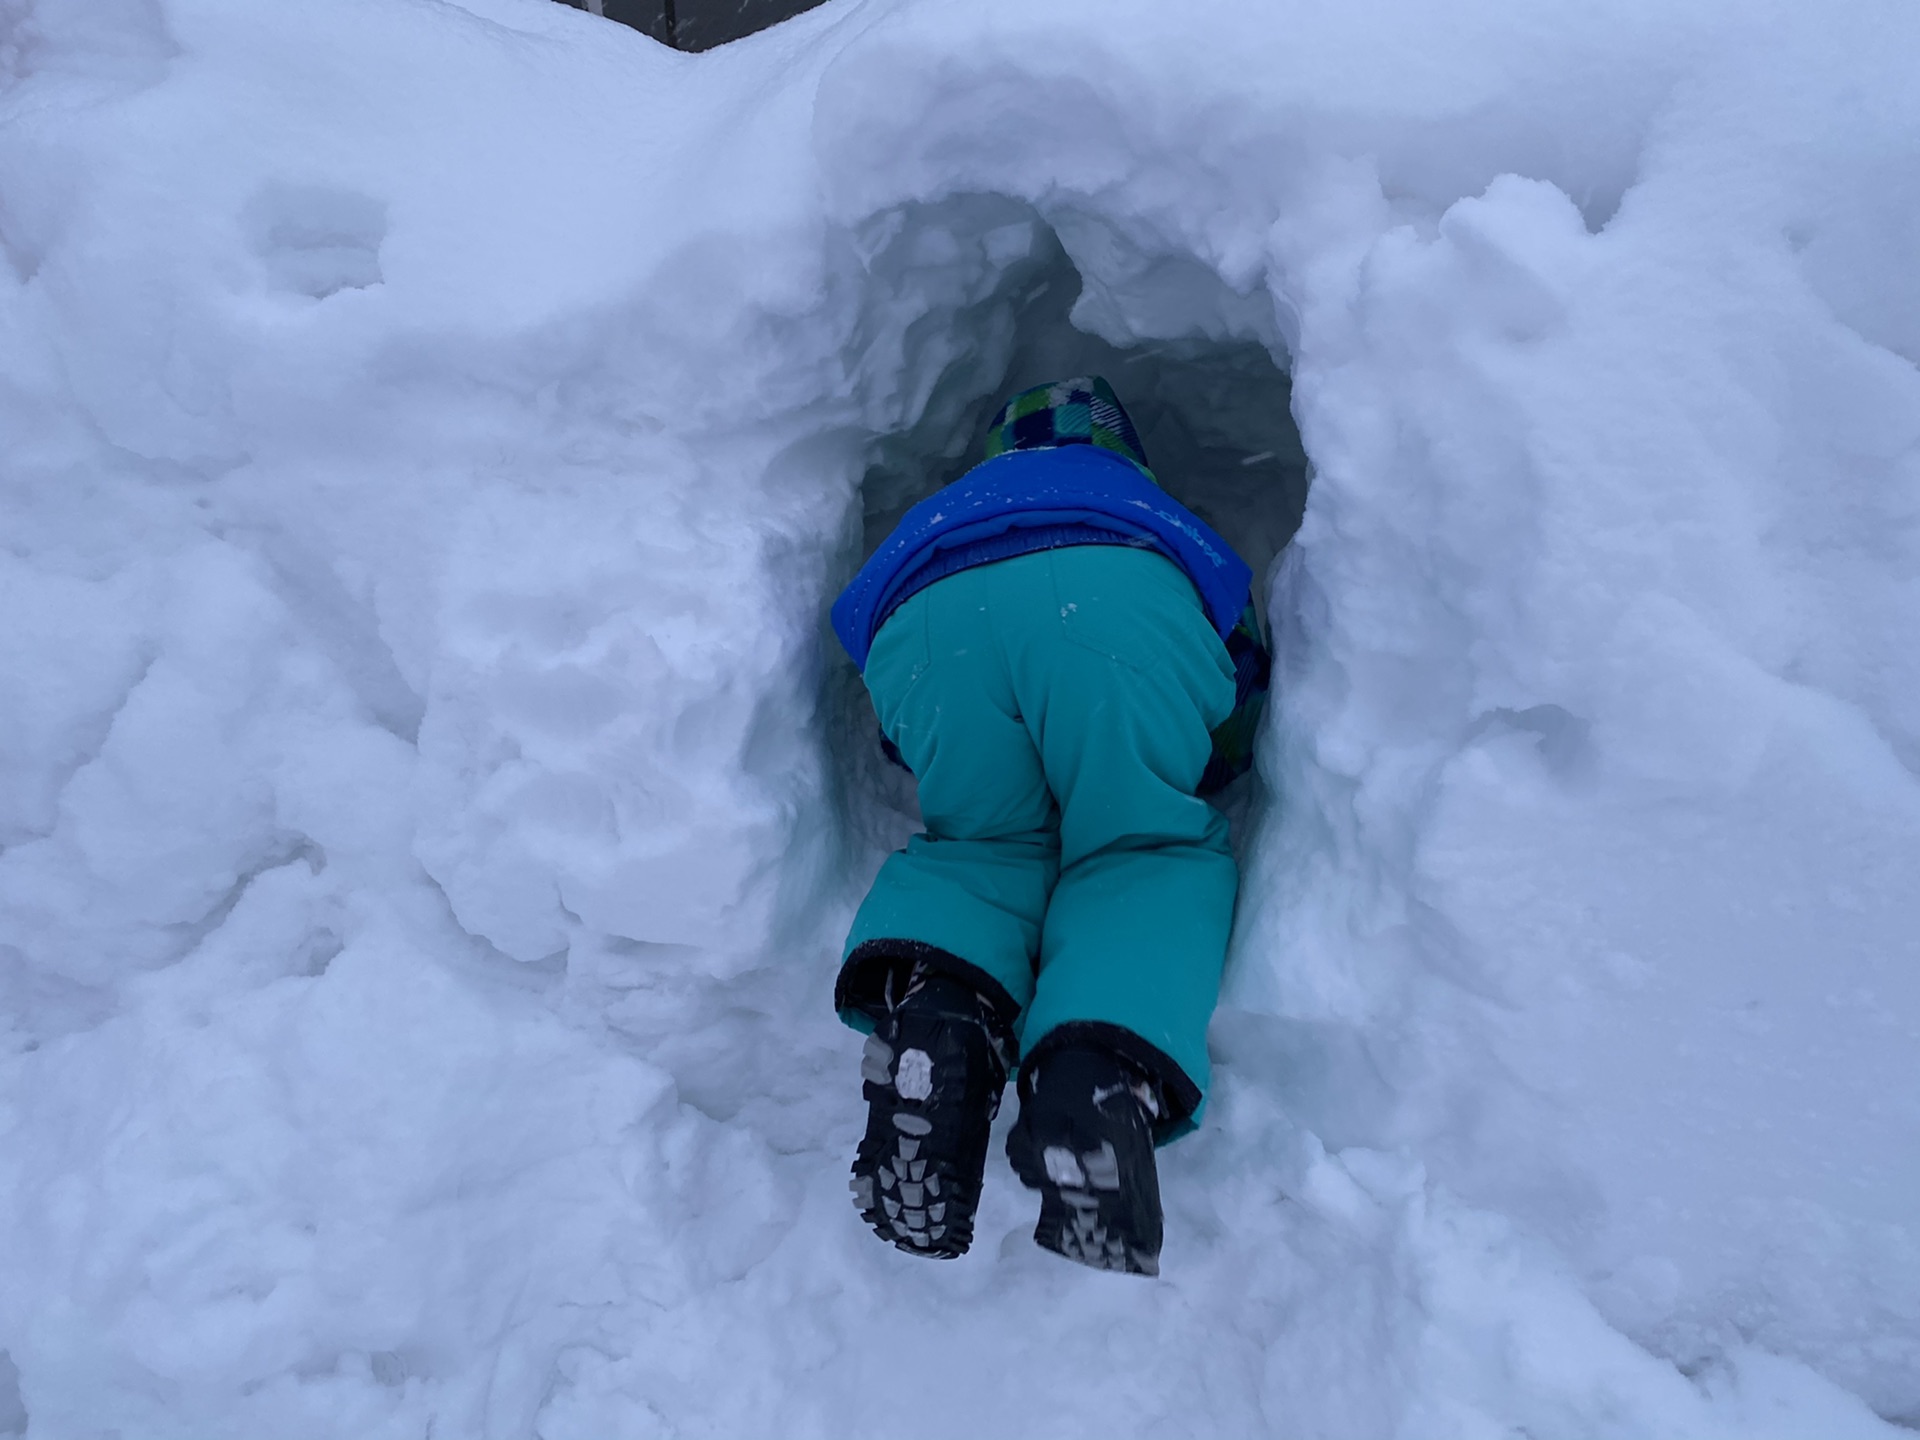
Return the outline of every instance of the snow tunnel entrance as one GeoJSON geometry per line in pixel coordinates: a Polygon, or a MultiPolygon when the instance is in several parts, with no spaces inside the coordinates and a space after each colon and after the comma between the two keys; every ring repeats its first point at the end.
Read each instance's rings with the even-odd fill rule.
{"type": "MultiPolygon", "coordinates": [[[[907,510],[978,463],[988,423],[1006,397],[1029,386],[1083,373],[1106,376],[1133,418],[1156,476],[1166,490],[1226,538],[1253,568],[1255,601],[1263,613],[1272,565],[1301,523],[1310,467],[1292,416],[1290,376],[1258,340],[1204,338],[1219,325],[1221,281],[1193,261],[1177,261],[1156,311],[1176,317],[1183,287],[1192,291],[1193,336],[1117,345],[1075,324],[1087,286],[1058,233],[1029,207],[998,197],[974,196],[887,217],[865,249],[868,284],[862,366],[892,367],[925,397],[912,428],[875,438],[862,482],[859,553],[848,557],[844,580],[883,541],[907,510]]],[[[917,823],[912,781],[881,758],[872,712],[857,674],[841,654],[830,687],[836,757],[846,779],[855,836],[893,849],[917,823]]],[[[1232,785],[1225,798],[1238,810],[1249,784],[1232,785]]]]}

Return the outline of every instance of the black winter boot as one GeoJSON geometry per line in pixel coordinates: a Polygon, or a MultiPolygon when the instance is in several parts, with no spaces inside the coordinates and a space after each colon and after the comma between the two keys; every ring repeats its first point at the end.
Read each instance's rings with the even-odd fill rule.
{"type": "Polygon", "coordinates": [[[1034,1239],[1040,1246],[1095,1268],[1144,1275],[1158,1275],[1163,1219],[1154,1154],[1153,1124],[1165,1111],[1156,1082],[1108,1050],[1066,1044],[1029,1062],[1030,1091],[1007,1143],[1007,1155],[1022,1182],[1042,1193],[1042,1208],[1034,1239]]]}
{"type": "Polygon", "coordinates": [[[857,1209],[880,1237],[913,1254],[951,1259],[965,1253],[971,1241],[992,1124],[1008,1074],[1011,1041],[986,1004],[965,984],[916,964],[905,980],[897,1000],[888,984],[887,1006],[862,1054],[863,1094],[870,1104],[869,1123],[852,1168],[851,1188],[857,1209]]]}

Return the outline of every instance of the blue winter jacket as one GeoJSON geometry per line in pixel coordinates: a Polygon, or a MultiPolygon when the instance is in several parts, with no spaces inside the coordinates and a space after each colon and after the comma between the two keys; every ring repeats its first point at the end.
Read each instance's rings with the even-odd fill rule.
{"type": "Polygon", "coordinates": [[[1138,545],[1157,550],[1180,566],[1193,582],[1212,623],[1225,641],[1241,620],[1250,594],[1251,569],[1211,528],[1165,493],[1140,467],[1109,449],[1083,442],[1041,449],[1011,450],[987,460],[912,509],[848,585],[831,608],[833,629],[857,665],[864,669],[874,636],[894,608],[929,583],[963,568],[1069,544],[1098,543],[1138,545]]]}

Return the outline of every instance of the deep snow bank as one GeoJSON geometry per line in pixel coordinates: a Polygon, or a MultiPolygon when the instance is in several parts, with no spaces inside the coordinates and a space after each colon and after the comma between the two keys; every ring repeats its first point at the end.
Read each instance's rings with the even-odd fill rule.
{"type": "Polygon", "coordinates": [[[1917,864],[1920,859],[1920,451],[1920,201],[1905,8],[1600,7],[1550,18],[1532,7],[839,4],[709,56],[686,58],[541,0],[268,8],[220,0],[9,0],[0,7],[0,597],[0,1134],[0,1427],[39,1436],[848,1434],[1107,1433],[1866,1435],[1920,1415],[1917,864]],[[910,802],[877,768],[820,616],[871,526],[954,466],[1001,388],[1071,355],[1141,378],[1183,472],[1256,548],[1284,540],[1303,497],[1282,376],[1315,479],[1271,596],[1285,682],[1262,751],[1213,1123],[1167,1156],[1168,1278],[1147,1287],[1072,1272],[1026,1244],[1027,1205],[997,1164],[975,1256],[922,1267],[871,1244],[844,1200],[843,1167],[859,1122],[852,1047],[825,1012],[837,932],[910,802]]]}

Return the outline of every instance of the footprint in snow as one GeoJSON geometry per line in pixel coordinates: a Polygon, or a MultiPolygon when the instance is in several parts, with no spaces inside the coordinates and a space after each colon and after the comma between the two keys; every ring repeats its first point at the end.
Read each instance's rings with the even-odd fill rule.
{"type": "Polygon", "coordinates": [[[364,193],[332,187],[275,183],[262,187],[244,209],[242,220],[251,248],[263,264],[275,289],[322,299],[344,290],[368,288],[383,281],[379,252],[388,230],[386,203],[364,193]]]}

